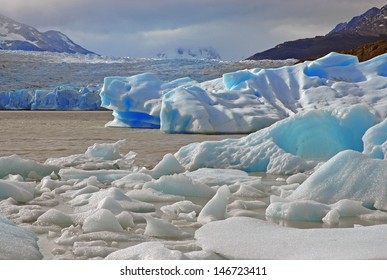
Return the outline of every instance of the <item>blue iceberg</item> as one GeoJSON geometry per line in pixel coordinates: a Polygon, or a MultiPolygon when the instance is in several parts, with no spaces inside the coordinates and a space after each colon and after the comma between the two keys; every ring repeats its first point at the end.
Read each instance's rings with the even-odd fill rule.
{"type": "Polygon", "coordinates": [[[106,125],[129,127],[141,127],[158,128],[165,133],[247,133],[256,131],[295,114],[318,109],[329,110],[348,108],[357,104],[363,104],[381,121],[387,117],[387,53],[360,64],[355,56],[331,53],[317,60],[274,69],[259,69],[243,70],[224,74],[222,78],[199,83],[189,78],[184,78],[170,82],[161,81],[156,75],[148,73],[127,77],[107,77],[101,92],[102,106],[114,111],[114,120],[106,125]]]}

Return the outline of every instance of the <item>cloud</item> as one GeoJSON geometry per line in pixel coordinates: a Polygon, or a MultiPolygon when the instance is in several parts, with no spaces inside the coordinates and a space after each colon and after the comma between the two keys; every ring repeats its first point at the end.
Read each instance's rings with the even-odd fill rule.
{"type": "Polygon", "coordinates": [[[191,44],[195,46],[213,46],[226,58],[237,58],[246,57],[285,41],[325,34],[339,22],[346,21],[374,6],[380,7],[385,5],[385,0],[291,0],[184,0],[81,0],[0,0],[0,12],[19,21],[33,26],[42,31],[53,29],[62,31],[76,42],[96,52],[109,55],[134,56],[152,55],[164,48],[191,44]]]}

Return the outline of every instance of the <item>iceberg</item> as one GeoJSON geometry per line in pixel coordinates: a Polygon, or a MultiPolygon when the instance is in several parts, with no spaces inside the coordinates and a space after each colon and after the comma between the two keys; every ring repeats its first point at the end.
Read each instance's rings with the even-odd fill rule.
{"type": "Polygon", "coordinates": [[[114,120],[106,125],[111,126],[158,128],[164,133],[249,133],[267,127],[278,121],[301,112],[306,112],[317,109],[332,110],[347,108],[362,103],[381,121],[387,117],[387,98],[384,93],[387,86],[387,55],[382,55],[360,64],[355,56],[331,53],[322,58],[294,65],[273,69],[264,69],[258,68],[227,73],[221,78],[199,83],[189,78],[184,78],[168,82],[161,81],[156,75],[148,73],[127,77],[106,77],[101,93],[102,107],[113,110],[114,120]]]}
{"type": "Polygon", "coordinates": [[[175,155],[178,161],[188,170],[195,170],[201,168],[224,168],[239,169],[250,172],[266,172],[276,174],[293,174],[310,170],[320,162],[325,161],[341,151],[349,149],[362,152],[364,148],[362,138],[366,131],[377,123],[378,119],[363,105],[357,105],[349,108],[339,109],[333,111],[325,110],[314,110],[297,114],[276,123],[271,126],[239,139],[227,139],[220,141],[209,141],[190,144],[181,148],[175,155]]]}

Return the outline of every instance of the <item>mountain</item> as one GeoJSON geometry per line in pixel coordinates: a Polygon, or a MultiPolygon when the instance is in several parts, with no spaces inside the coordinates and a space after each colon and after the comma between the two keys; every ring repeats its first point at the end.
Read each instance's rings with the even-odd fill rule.
{"type": "Polygon", "coordinates": [[[213,47],[195,48],[186,48],[180,47],[178,48],[166,51],[164,50],[156,54],[157,59],[158,58],[169,59],[217,59],[217,60],[221,59],[220,55],[219,54],[213,47]]]}
{"type": "Polygon", "coordinates": [[[70,53],[91,54],[94,53],[76,44],[64,34],[58,31],[54,31],[40,32],[36,29],[28,25],[17,22],[12,19],[2,15],[0,15],[0,49],[7,50],[43,51],[70,53]]]}
{"type": "Polygon", "coordinates": [[[354,18],[346,23],[340,23],[331,31],[327,35],[310,38],[296,40],[283,43],[263,52],[257,53],[247,59],[257,60],[264,59],[284,59],[293,58],[303,60],[312,57],[321,56],[333,51],[338,52],[353,49],[361,45],[375,42],[381,40],[387,40],[387,4],[381,8],[372,8],[363,14],[354,18]]]}

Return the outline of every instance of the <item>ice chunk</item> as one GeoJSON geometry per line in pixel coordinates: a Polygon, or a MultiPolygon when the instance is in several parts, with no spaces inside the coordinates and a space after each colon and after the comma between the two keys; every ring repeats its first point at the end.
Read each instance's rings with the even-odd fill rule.
{"type": "Polygon", "coordinates": [[[317,110],[294,115],[271,126],[239,139],[226,139],[218,142],[210,141],[190,144],[181,148],[174,156],[189,170],[207,167],[212,168],[233,168],[248,171],[264,171],[277,174],[292,174],[311,169],[320,161],[325,161],[342,150],[351,149],[359,151],[363,151],[362,136],[366,130],[377,122],[377,118],[363,106],[359,105],[346,109],[333,111],[317,110]]]}
{"type": "Polygon", "coordinates": [[[327,224],[330,225],[335,225],[339,224],[340,215],[338,211],[334,209],[332,209],[327,213],[325,217],[322,218],[322,221],[327,224]]]}
{"type": "Polygon", "coordinates": [[[56,209],[50,209],[42,215],[36,221],[40,224],[51,224],[58,225],[62,227],[68,227],[72,225],[73,223],[72,218],[68,215],[56,209]]]}
{"type": "Polygon", "coordinates": [[[196,182],[187,176],[183,174],[176,174],[174,175],[166,176],[162,176],[160,179],[145,183],[143,187],[144,189],[151,188],[166,194],[170,194],[183,196],[206,197],[212,197],[215,191],[208,186],[207,185],[196,182]]]}
{"type": "Polygon", "coordinates": [[[149,175],[141,173],[130,173],[130,174],[112,182],[112,185],[117,187],[128,188],[132,189],[133,188],[139,185],[141,185],[141,186],[146,182],[151,181],[153,178],[149,175]]]}
{"type": "Polygon", "coordinates": [[[88,147],[87,152],[86,150],[85,155],[91,158],[102,158],[105,160],[115,160],[123,157],[120,153],[120,148],[121,148],[125,145],[127,141],[125,140],[120,140],[115,143],[110,144],[108,143],[99,144],[97,143],[90,147],[88,147]]]}
{"type": "Polygon", "coordinates": [[[228,186],[221,186],[217,191],[213,198],[205,205],[199,214],[197,220],[200,224],[206,224],[217,220],[221,220],[225,218],[225,215],[230,196],[231,195],[228,186]]]}
{"type": "Polygon", "coordinates": [[[5,180],[1,180],[0,178],[0,200],[5,199],[11,197],[18,202],[27,202],[33,199],[34,197],[35,189],[34,191],[35,183],[29,182],[20,182],[5,180]]]}
{"type": "Polygon", "coordinates": [[[269,218],[274,220],[279,219],[294,221],[301,221],[320,222],[327,214],[331,209],[328,205],[312,201],[298,201],[286,203],[281,202],[271,203],[266,210],[266,216],[269,218]]]}
{"type": "Polygon", "coordinates": [[[0,179],[10,174],[18,174],[22,176],[26,179],[32,173],[36,174],[42,178],[49,175],[53,172],[58,172],[59,168],[55,166],[45,164],[41,164],[35,161],[31,160],[22,159],[20,156],[16,155],[10,155],[12,156],[0,157],[0,179]]]}
{"type": "Polygon", "coordinates": [[[10,221],[1,216],[0,217],[0,259],[5,260],[9,260],[26,259],[24,260],[42,259],[43,257],[39,250],[37,243],[38,238],[31,233],[19,227],[10,221]]]}
{"type": "Polygon", "coordinates": [[[387,117],[384,121],[374,126],[367,130],[363,137],[364,147],[364,153],[371,157],[376,158],[383,159],[387,159],[387,117]]]}
{"type": "Polygon", "coordinates": [[[292,184],[296,183],[300,184],[304,182],[308,177],[306,174],[302,173],[297,173],[299,174],[295,174],[290,176],[286,179],[286,183],[288,184],[292,184]]]}
{"type": "Polygon", "coordinates": [[[83,194],[76,197],[68,203],[74,207],[76,207],[77,211],[81,211],[83,212],[96,209],[98,206],[103,207],[107,207],[113,210],[121,209],[114,203],[116,202],[120,205],[122,209],[130,211],[141,212],[145,212],[154,211],[154,205],[145,202],[141,202],[131,199],[123,193],[123,192],[116,188],[110,188],[106,190],[101,190],[95,193],[89,194],[83,194]],[[109,199],[104,201],[107,197],[109,199]]]}
{"type": "Polygon", "coordinates": [[[154,178],[154,179],[158,179],[162,176],[166,175],[170,175],[177,174],[185,172],[185,168],[180,164],[174,156],[174,155],[168,153],[168,154],[164,155],[163,159],[150,171],[142,171],[147,174],[148,174],[154,178]]]}
{"type": "Polygon", "coordinates": [[[127,196],[133,199],[146,202],[173,202],[177,201],[184,200],[184,197],[182,196],[165,194],[161,192],[148,188],[150,189],[133,190],[126,193],[127,196]]]}
{"type": "Polygon", "coordinates": [[[84,221],[82,228],[86,233],[91,232],[103,231],[107,231],[118,232],[123,230],[123,229],[118,221],[114,215],[109,210],[103,209],[99,209],[101,210],[98,210],[84,221]]]}
{"type": "Polygon", "coordinates": [[[103,183],[108,182],[110,183],[116,180],[120,179],[124,177],[130,173],[130,171],[126,170],[81,170],[76,168],[70,167],[72,168],[65,169],[61,169],[59,172],[59,176],[64,180],[78,179],[81,180],[86,179],[92,177],[96,177],[98,181],[103,183]]]}
{"type": "Polygon", "coordinates": [[[229,185],[246,181],[250,181],[251,179],[257,177],[250,177],[247,172],[241,171],[243,170],[228,169],[204,168],[200,168],[191,172],[187,172],[184,174],[196,181],[210,186],[229,185]]]}
{"type": "Polygon", "coordinates": [[[382,225],[352,228],[304,229],[288,228],[257,219],[241,217],[227,219],[222,221],[216,221],[205,225],[196,231],[195,236],[199,245],[205,250],[214,252],[229,259],[278,259],[282,260],[289,259],[311,259],[315,260],[324,259],[386,259],[387,253],[387,225],[382,225]]]}
{"type": "Polygon", "coordinates": [[[135,226],[134,222],[133,217],[132,215],[125,211],[122,212],[116,216],[117,219],[121,226],[125,229],[129,227],[133,227],[135,226]]]}
{"type": "Polygon", "coordinates": [[[161,219],[156,218],[149,216],[145,216],[146,221],[147,223],[144,234],[149,236],[165,238],[181,238],[187,235],[177,227],[166,221],[161,219]]]}
{"type": "Polygon", "coordinates": [[[164,246],[161,242],[145,242],[140,244],[123,249],[119,250],[108,255],[105,259],[108,260],[181,260],[186,258],[182,252],[175,250],[170,250],[164,246]]]}
{"type": "Polygon", "coordinates": [[[197,205],[190,201],[185,200],[185,201],[176,202],[176,203],[169,205],[162,206],[160,209],[169,219],[177,219],[181,213],[190,213],[194,212],[195,216],[201,211],[202,207],[199,205],[197,205]]]}
{"type": "Polygon", "coordinates": [[[97,208],[100,209],[106,209],[110,211],[115,214],[119,214],[119,213],[123,212],[123,209],[119,203],[111,197],[108,196],[108,197],[103,198],[98,204],[97,208]]]}
{"type": "Polygon", "coordinates": [[[120,149],[126,144],[126,140],[120,140],[114,143],[104,143],[100,144],[96,143],[92,146],[88,147],[87,151],[83,154],[78,154],[65,157],[57,158],[50,158],[46,160],[45,164],[47,164],[62,167],[74,167],[80,169],[88,170],[111,169],[125,169],[129,170],[133,168],[134,160],[137,155],[133,152],[129,152],[128,154],[124,155],[120,153],[120,149]]]}
{"type": "Polygon", "coordinates": [[[343,199],[349,199],[358,201],[362,201],[365,206],[382,210],[387,210],[387,161],[378,159],[372,159],[358,152],[348,150],[338,154],[327,162],[316,171],[287,198],[290,200],[312,200],[327,204],[331,204],[343,199]]]}

